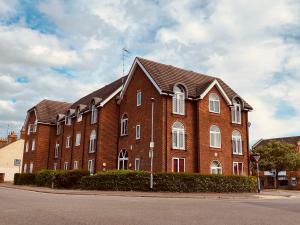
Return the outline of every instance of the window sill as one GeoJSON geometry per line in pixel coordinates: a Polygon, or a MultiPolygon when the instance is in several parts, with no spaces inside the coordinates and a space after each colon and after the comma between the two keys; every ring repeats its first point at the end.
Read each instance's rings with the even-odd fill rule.
{"type": "Polygon", "coordinates": [[[240,154],[234,153],[231,155],[236,156],[244,156],[244,154],[240,154]]]}
{"type": "Polygon", "coordinates": [[[210,149],[213,150],[221,150],[221,147],[218,147],[210,146],[210,149]]]}
{"type": "Polygon", "coordinates": [[[185,116],[185,113],[181,114],[182,113],[178,113],[172,112],[172,115],[175,116],[185,116]]]}
{"type": "Polygon", "coordinates": [[[87,153],[92,154],[96,153],[96,151],[90,151],[87,153]]]}
{"type": "Polygon", "coordinates": [[[231,124],[238,125],[242,125],[242,123],[232,122],[231,123],[231,124]]]}
{"type": "Polygon", "coordinates": [[[124,137],[128,136],[128,134],[121,134],[120,137],[124,137]]]}
{"type": "Polygon", "coordinates": [[[188,151],[185,149],[173,148],[170,150],[175,151],[188,151]]]}
{"type": "Polygon", "coordinates": [[[210,111],[208,112],[211,113],[213,115],[220,115],[222,113],[218,112],[210,111]]]}

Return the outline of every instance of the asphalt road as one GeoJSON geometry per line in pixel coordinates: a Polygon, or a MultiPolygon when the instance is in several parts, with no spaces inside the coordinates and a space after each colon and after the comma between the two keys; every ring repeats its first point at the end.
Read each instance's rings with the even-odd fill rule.
{"type": "Polygon", "coordinates": [[[300,225],[300,198],[270,200],[246,199],[236,200],[222,199],[218,200],[208,199],[177,198],[128,197],[106,196],[80,195],[70,195],[39,193],[35,192],[5,188],[0,188],[0,225],[106,225],[146,225],[150,224],[173,225],[183,224],[184,225],[212,225],[300,225]]]}

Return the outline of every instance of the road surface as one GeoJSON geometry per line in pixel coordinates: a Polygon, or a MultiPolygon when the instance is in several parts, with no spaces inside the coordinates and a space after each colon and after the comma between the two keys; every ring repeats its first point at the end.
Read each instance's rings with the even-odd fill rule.
{"type": "Polygon", "coordinates": [[[280,199],[275,200],[243,199],[210,199],[176,198],[130,197],[87,195],[72,195],[41,193],[0,187],[0,225],[146,225],[150,224],[173,225],[254,225],[300,225],[300,198],[280,199]]]}

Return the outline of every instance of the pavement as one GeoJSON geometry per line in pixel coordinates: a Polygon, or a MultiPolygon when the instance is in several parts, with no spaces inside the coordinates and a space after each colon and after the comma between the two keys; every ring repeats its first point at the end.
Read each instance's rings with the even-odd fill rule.
{"type": "Polygon", "coordinates": [[[256,198],[249,196],[246,198],[239,194],[234,195],[242,198],[199,198],[195,195],[175,193],[152,193],[152,196],[140,197],[140,193],[135,193],[129,197],[127,192],[119,193],[121,196],[114,196],[109,192],[102,194],[103,192],[92,193],[84,191],[77,191],[76,194],[62,190],[51,193],[39,192],[32,190],[17,189],[1,185],[0,190],[0,225],[51,225],[55,224],[66,225],[181,225],[283,225],[300,225],[300,197],[297,192],[281,191],[262,193],[266,196],[280,196],[281,198],[266,199],[256,198]]]}
{"type": "Polygon", "coordinates": [[[49,193],[54,194],[77,195],[89,195],[112,196],[137,197],[145,197],[168,198],[199,198],[203,199],[207,198],[212,199],[279,199],[299,197],[300,199],[300,191],[278,190],[270,190],[262,191],[260,194],[256,193],[191,193],[157,192],[147,192],[125,191],[103,191],[81,190],[59,189],[53,189],[45,187],[30,186],[24,185],[13,185],[13,183],[7,182],[5,183],[0,183],[0,187],[4,187],[8,188],[24,190],[36,192],[49,193]]]}

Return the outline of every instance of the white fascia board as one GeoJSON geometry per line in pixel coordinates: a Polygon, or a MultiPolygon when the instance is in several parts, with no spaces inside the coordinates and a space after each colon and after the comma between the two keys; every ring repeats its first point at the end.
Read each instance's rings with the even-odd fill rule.
{"type": "Polygon", "coordinates": [[[261,139],[253,145],[252,148],[253,149],[263,141],[265,139],[261,139]]]}
{"type": "Polygon", "coordinates": [[[223,97],[224,97],[228,104],[228,105],[232,105],[232,102],[231,101],[221,86],[217,80],[214,80],[204,92],[200,95],[200,99],[203,99],[214,86],[216,85],[218,89],[221,93],[223,97]]]}
{"type": "Polygon", "coordinates": [[[160,94],[163,94],[162,90],[161,90],[157,84],[148,72],[144,67],[139,61],[136,57],[135,59],[132,66],[131,67],[129,74],[122,90],[120,95],[120,99],[121,101],[126,91],[134,73],[137,65],[139,66],[146,75],[151,82],[160,94]]]}
{"type": "Polygon", "coordinates": [[[100,107],[102,107],[114,97],[122,90],[123,86],[124,85],[121,86],[117,89],[108,97],[102,102],[100,103],[100,107]]]}

